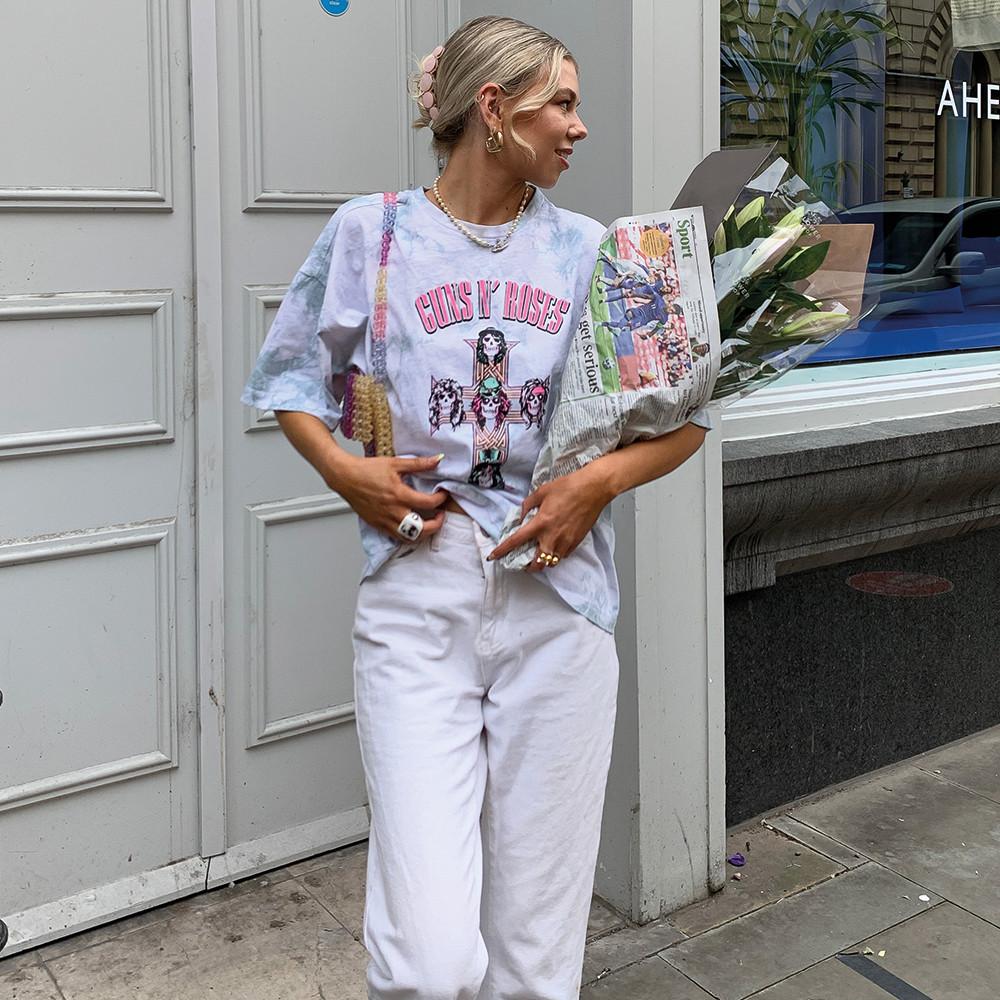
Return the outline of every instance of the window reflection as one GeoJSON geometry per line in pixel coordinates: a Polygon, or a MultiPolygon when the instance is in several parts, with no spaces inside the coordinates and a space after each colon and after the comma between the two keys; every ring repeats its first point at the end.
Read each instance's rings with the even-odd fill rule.
{"type": "Polygon", "coordinates": [[[856,330],[843,335],[809,360],[814,364],[1000,348],[1000,85],[1000,37],[971,36],[965,24],[954,24],[949,0],[722,0],[722,142],[726,147],[778,143],[778,151],[845,222],[873,223],[876,232],[866,288],[880,303],[856,330]],[[977,50],[956,49],[955,38],[977,50]]]}

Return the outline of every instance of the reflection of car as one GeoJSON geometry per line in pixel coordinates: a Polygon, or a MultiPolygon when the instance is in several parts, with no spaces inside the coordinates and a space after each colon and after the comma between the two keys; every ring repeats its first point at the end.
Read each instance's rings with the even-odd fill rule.
{"type": "Polygon", "coordinates": [[[841,222],[874,224],[875,232],[865,292],[879,301],[877,307],[852,331],[843,334],[810,358],[808,363],[899,357],[1000,347],[1000,199],[920,198],[867,204],[841,212],[841,222]]]}

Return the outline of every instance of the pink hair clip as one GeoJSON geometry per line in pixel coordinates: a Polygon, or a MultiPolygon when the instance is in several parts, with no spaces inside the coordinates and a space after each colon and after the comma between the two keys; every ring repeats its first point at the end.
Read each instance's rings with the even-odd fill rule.
{"type": "Polygon", "coordinates": [[[431,120],[436,120],[439,114],[433,89],[439,59],[445,48],[439,44],[432,53],[424,58],[421,63],[422,74],[418,84],[420,104],[426,109],[431,120]]]}

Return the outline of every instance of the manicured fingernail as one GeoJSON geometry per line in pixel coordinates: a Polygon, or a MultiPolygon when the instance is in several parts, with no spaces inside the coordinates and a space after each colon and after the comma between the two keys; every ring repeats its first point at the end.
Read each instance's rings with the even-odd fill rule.
{"type": "Polygon", "coordinates": [[[440,461],[445,457],[444,454],[445,453],[441,453],[436,456],[435,455],[435,460],[439,462],[440,461]]]}

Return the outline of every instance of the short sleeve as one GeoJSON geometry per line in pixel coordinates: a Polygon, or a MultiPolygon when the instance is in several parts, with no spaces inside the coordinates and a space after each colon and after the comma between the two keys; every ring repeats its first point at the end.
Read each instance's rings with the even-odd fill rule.
{"type": "Polygon", "coordinates": [[[331,217],[284,296],[241,397],[242,403],[263,410],[286,410],[306,412],[320,418],[332,431],[338,426],[342,411],[333,379],[347,370],[353,354],[363,343],[369,312],[366,273],[366,238],[357,213],[348,202],[331,217]]]}
{"type": "Polygon", "coordinates": [[[690,417],[688,422],[692,423],[706,430],[712,430],[714,425],[710,415],[706,408],[700,408],[690,417]]]}

